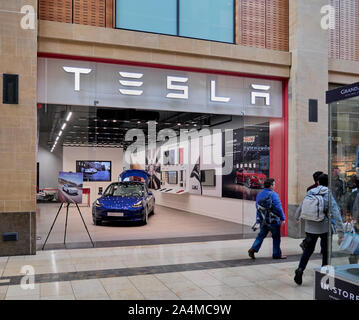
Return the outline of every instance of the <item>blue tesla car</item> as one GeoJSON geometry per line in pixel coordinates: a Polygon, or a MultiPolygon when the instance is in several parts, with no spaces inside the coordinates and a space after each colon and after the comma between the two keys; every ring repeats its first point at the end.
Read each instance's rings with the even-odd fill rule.
{"type": "Polygon", "coordinates": [[[149,215],[154,213],[155,203],[155,199],[153,195],[147,188],[148,174],[142,170],[126,170],[120,176],[120,182],[113,183],[108,186],[102,196],[93,203],[92,212],[93,221],[95,225],[101,225],[103,221],[135,221],[140,222],[144,225],[147,224],[149,215]],[[138,181],[142,178],[145,182],[138,181]]]}

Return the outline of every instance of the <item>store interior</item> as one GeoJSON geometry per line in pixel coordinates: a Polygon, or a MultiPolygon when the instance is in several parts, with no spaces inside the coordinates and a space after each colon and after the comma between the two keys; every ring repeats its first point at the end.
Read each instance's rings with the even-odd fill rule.
{"type": "MultiPolygon", "coordinates": [[[[209,240],[247,238],[256,236],[251,227],[255,220],[255,196],[262,188],[263,180],[269,176],[269,155],[270,127],[268,118],[167,111],[108,108],[88,106],[49,105],[38,104],[37,240],[38,248],[43,244],[62,201],[58,189],[60,172],[84,172],[82,199],[79,206],[89,231],[96,245],[118,245],[132,241],[172,241],[185,242],[209,240]],[[91,212],[93,204],[112,182],[117,182],[121,173],[128,169],[142,169],[149,173],[149,187],[156,200],[155,214],[150,217],[147,225],[125,222],[107,222],[100,225],[94,225],[91,212]],[[141,129],[145,138],[146,148],[144,152],[139,152],[129,158],[125,153],[141,138],[125,139],[132,129],[141,129]],[[181,140],[181,130],[191,130],[195,132],[204,132],[203,136],[192,137],[188,140],[181,140]],[[150,147],[148,137],[155,133],[158,142],[150,147]],[[226,154],[231,162],[228,170],[223,160],[226,154]],[[225,135],[227,131],[232,131],[232,140],[225,135]],[[151,128],[150,123],[155,125],[155,132],[151,128]],[[168,132],[173,136],[165,137],[168,132]]],[[[75,206],[71,205],[67,223],[66,247],[86,247],[90,245],[87,234],[75,206]]],[[[47,243],[49,248],[63,248],[65,216],[62,208],[47,243]]]]}

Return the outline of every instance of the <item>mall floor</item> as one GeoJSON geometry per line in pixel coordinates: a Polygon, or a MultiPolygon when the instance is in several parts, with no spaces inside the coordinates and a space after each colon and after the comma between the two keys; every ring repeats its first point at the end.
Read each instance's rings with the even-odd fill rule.
{"type": "Polygon", "coordinates": [[[225,300],[272,299],[279,300],[296,299],[313,299],[314,266],[320,266],[320,255],[316,253],[305,272],[303,286],[297,286],[292,279],[302,250],[299,247],[300,239],[282,238],[282,253],[289,256],[287,260],[272,260],[271,255],[271,239],[266,239],[256,260],[248,259],[247,252],[253,239],[151,245],[80,249],[67,249],[39,251],[37,255],[29,256],[0,257],[0,299],[30,299],[37,300],[55,299],[86,300],[93,299],[134,300],[147,299],[151,300],[172,299],[190,300],[195,299],[225,300]],[[20,270],[25,265],[33,267],[36,275],[34,289],[24,290],[21,286],[20,270]]]}
{"type": "MultiPolygon", "coordinates": [[[[249,226],[235,223],[156,205],[155,214],[150,216],[147,226],[131,223],[106,223],[101,226],[95,226],[92,221],[91,208],[84,206],[79,207],[83,216],[92,239],[95,243],[95,247],[102,247],[130,245],[189,242],[216,240],[224,240],[248,238],[253,238],[255,235],[249,226]]],[[[66,248],[82,248],[91,247],[91,242],[78,212],[75,206],[71,205],[69,211],[66,238],[66,248]]],[[[38,204],[37,217],[37,248],[41,249],[49,232],[51,226],[54,220],[60,204],[56,203],[47,204],[38,204]]],[[[46,244],[45,249],[59,249],[63,248],[66,212],[66,208],[64,206],[60,213],[46,244]]]]}

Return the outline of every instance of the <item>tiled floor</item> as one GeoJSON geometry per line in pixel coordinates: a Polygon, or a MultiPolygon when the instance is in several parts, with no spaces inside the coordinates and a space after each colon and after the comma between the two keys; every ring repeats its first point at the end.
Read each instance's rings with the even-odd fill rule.
{"type": "MultiPolygon", "coordinates": [[[[174,209],[164,207],[157,205],[155,215],[149,217],[148,225],[144,226],[126,223],[118,224],[105,224],[101,226],[94,226],[92,220],[91,208],[87,207],[81,207],[82,214],[86,223],[92,239],[94,242],[137,241],[152,239],[210,236],[226,235],[234,237],[235,235],[246,234],[254,234],[249,227],[244,225],[213,218],[174,209]],[[180,224],[181,228],[177,227],[180,224]]],[[[38,204],[37,223],[38,248],[42,248],[58,209],[59,204],[54,203],[48,204],[38,204]]],[[[90,241],[80,217],[75,207],[70,207],[66,243],[70,246],[74,243],[80,243],[87,246],[91,245],[90,241]]],[[[66,209],[62,209],[47,242],[47,247],[51,248],[55,245],[63,245],[66,209]]]]}
{"type": "Polygon", "coordinates": [[[313,299],[314,267],[320,265],[320,260],[312,260],[305,273],[303,285],[298,287],[293,281],[293,275],[297,265],[298,256],[301,252],[298,245],[300,240],[282,238],[282,251],[292,259],[280,261],[271,259],[271,238],[265,241],[255,261],[250,260],[246,253],[253,240],[249,239],[237,240],[158,245],[105,248],[41,251],[35,256],[0,257],[0,299],[41,299],[80,300],[87,299],[161,300],[194,299],[209,300],[288,299],[313,299]],[[20,270],[25,265],[32,265],[41,281],[36,282],[33,289],[24,290],[20,284],[20,270]],[[3,283],[9,278],[14,285],[3,283]],[[217,267],[211,268],[211,263],[217,267]],[[135,271],[131,276],[129,271],[135,271]]]}

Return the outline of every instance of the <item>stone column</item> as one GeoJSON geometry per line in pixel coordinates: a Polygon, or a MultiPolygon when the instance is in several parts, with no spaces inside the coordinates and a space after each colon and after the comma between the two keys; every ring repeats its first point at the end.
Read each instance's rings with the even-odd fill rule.
{"type": "Polygon", "coordinates": [[[292,63],[289,87],[289,146],[288,195],[288,235],[292,237],[300,237],[304,235],[303,225],[297,225],[294,218],[295,210],[305,195],[307,187],[313,184],[312,174],[316,171],[328,172],[328,109],[325,103],[325,92],[328,88],[328,31],[321,28],[321,8],[328,4],[328,0],[289,0],[290,42],[290,51],[292,55],[292,63]],[[318,122],[309,122],[309,99],[318,99],[318,122]]]}
{"type": "MultiPolygon", "coordinates": [[[[26,14],[21,13],[21,7],[31,5],[36,15],[37,9],[37,0],[10,0],[12,1],[0,1],[0,132],[0,256],[11,255],[36,254],[35,214],[36,206],[36,142],[37,122],[36,99],[37,64],[37,18],[35,14],[35,29],[24,29],[20,23],[26,14]],[[3,74],[17,74],[19,78],[19,104],[3,104],[2,88],[3,84],[3,74]],[[3,234],[8,232],[18,232],[18,241],[3,241],[3,234]]],[[[31,26],[32,17],[28,16],[29,20],[23,20],[23,26],[31,26]]]]}

